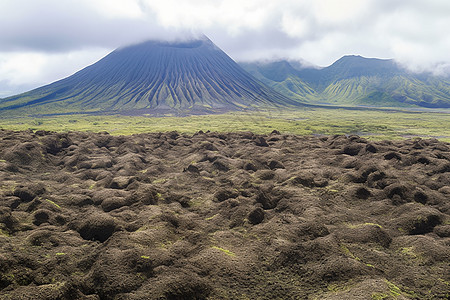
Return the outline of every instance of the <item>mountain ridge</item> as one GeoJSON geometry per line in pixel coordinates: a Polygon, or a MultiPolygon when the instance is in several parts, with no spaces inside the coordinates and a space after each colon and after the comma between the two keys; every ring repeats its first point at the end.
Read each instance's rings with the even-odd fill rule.
{"type": "Polygon", "coordinates": [[[205,36],[199,39],[169,42],[165,41],[149,41],[118,48],[95,63],[63,79],[18,95],[0,99],[0,112],[34,114],[102,113],[131,112],[135,114],[165,112],[209,113],[265,107],[286,107],[310,105],[401,107],[450,108],[450,79],[425,73],[417,74],[409,72],[391,59],[366,58],[359,55],[346,55],[326,67],[315,67],[303,61],[291,61],[283,60],[237,63],[205,36]]]}
{"type": "Polygon", "coordinates": [[[197,40],[178,42],[169,42],[149,41],[117,49],[95,63],[66,78],[22,94],[2,99],[0,103],[0,110],[22,109],[28,112],[63,112],[122,111],[143,109],[152,110],[202,110],[213,111],[217,109],[233,110],[263,105],[297,105],[298,103],[278,93],[261,83],[243,69],[206,37],[197,40]]]}
{"type": "Polygon", "coordinates": [[[400,106],[416,106],[430,108],[450,108],[450,80],[424,73],[420,74],[409,72],[398,65],[395,60],[389,59],[366,58],[358,55],[346,55],[329,66],[322,68],[313,68],[307,67],[300,69],[293,68],[288,61],[281,60],[270,62],[241,63],[244,69],[263,82],[278,91],[290,97],[311,103],[325,103],[333,105],[349,105],[400,106]]]}

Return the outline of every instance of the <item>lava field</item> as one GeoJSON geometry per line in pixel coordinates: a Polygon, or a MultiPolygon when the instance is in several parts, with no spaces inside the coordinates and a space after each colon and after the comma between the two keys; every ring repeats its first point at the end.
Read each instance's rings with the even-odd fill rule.
{"type": "Polygon", "coordinates": [[[417,139],[393,141],[372,141],[356,136],[299,136],[273,132],[267,135],[256,135],[250,132],[232,133],[199,132],[191,136],[175,132],[114,136],[107,133],[24,131],[0,131],[0,299],[296,299],[449,299],[450,289],[450,145],[435,139],[417,139]]]}

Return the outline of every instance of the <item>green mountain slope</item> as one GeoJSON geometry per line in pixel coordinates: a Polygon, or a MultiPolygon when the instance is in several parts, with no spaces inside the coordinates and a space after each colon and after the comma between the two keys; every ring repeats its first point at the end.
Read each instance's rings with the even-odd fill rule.
{"type": "Polygon", "coordinates": [[[143,110],[150,111],[164,110],[175,111],[199,111],[233,110],[263,105],[295,105],[299,103],[280,94],[258,81],[244,70],[206,37],[199,40],[180,43],[173,43],[150,41],[128,47],[117,49],[96,63],[64,79],[40,88],[15,96],[0,100],[0,111],[22,111],[26,113],[62,113],[85,112],[117,112],[143,110]]]}
{"type": "Polygon", "coordinates": [[[392,60],[385,60],[370,58],[364,58],[360,56],[345,56],[327,68],[293,68],[288,61],[282,61],[266,63],[242,63],[243,68],[260,80],[287,96],[312,103],[324,103],[340,105],[399,106],[408,106],[412,105],[431,108],[450,108],[450,80],[425,74],[412,74],[401,68],[392,60]]]}
{"type": "Polygon", "coordinates": [[[292,66],[288,61],[278,61],[277,62],[263,63],[241,63],[240,65],[248,72],[267,85],[273,88],[284,95],[305,101],[314,101],[318,96],[313,83],[309,83],[301,79],[298,75],[299,71],[292,66]]]}

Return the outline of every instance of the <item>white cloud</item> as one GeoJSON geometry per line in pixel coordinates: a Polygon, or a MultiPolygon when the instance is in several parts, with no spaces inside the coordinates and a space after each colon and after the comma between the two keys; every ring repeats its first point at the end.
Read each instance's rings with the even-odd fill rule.
{"type": "Polygon", "coordinates": [[[280,0],[276,1],[258,0],[25,0],[0,0],[0,67],[0,94],[7,94],[6,90],[17,90],[18,86],[29,86],[48,82],[71,74],[85,62],[92,62],[100,58],[98,49],[111,50],[119,46],[152,38],[163,39],[175,39],[205,33],[235,60],[278,58],[304,59],[321,66],[328,65],[345,54],[358,54],[369,57],[394,58],[415,71],[428,70],[441,73],[449,71],[450,36],[446,33],[450,27],[450,0],[280,0]],[[86,59],[58,60],[58,57],[68,57],[78,53],[86,59]]]}
{"type": "Polygon", "coordinates": [[[11,55],[3,55],[0,61],[0,76],[5,79],[9,81],[11,85],[18,85],[25,81],[30,81],[37,77],[36,76],[41,74],[42,69],[45,64],[46,56],[35,53],[14,53],[11,55]]]}
{"type": "Polygon", "coordinates": [[[98,0],[94,1],[90,0],[80,0],[77,2],[83,2],[85,6],[90,6],[95,9],[97,13],[111,19],[121,18],[119,19],[136,18],[143,18],[144,14],[139,3],[134,1],[126,0],[98,0]]]}
{"type": "Polygon", "coordinates": [[[64,53],[54,53],[48,54],[37,52],[4,52],[0,53],[0,71],[1,85],[9,87],[0,91],[0,97],[14,94],[26,91],[52,82],[68,76],[74,73],[84,67],[94,63],[108,53],[112,49],[94,48],[87,49],[64,53]]]}
{"type": "Polygon", "coordinates": [[[287,32],[285,33],[291,37],[298,38],[304,38],[308,36],[312,31],[310,22],[305,18],[299,18],[293,14],[291,13],[286,13],[282,15],[281,25],[282,31],[287,32]]]}
{"type": "Polygon", "coordinates": [[[368,8],[371,1],[351,0],[317,0],[315,1],[311,1],[312,10],[313,14],[319,22],[319,23],[336,25],[341,26],[339,25],[350,23],[358,19],[366,13],[368,8]]]}

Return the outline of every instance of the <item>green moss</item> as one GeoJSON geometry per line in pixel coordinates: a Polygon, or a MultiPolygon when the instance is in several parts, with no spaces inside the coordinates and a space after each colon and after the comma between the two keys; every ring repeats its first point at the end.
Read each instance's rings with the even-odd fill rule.
{"type": "Polygon", "coordinates": [[[341,244],[340,247],[341,251],[347,256],[354,259],[359,260],[361,260],[353,254],[344,244],[341,244]]]}
{"type": "Polygon", "coordinates": [[[9,281],[13,281],[15,279],[15,275],[11,273],[7,273],[9,274],[2,274],[1,277],[9,281]]]}
{"type": "Polygon", "coordinates": [[[391,282],[387,280],[385,280],[385,281],[389,288],[390,294],[395,297],[399,296],[403,293],[402,292],[396,285],[391,282]]]}
{"type": "Polygon", "coordinates": [[[403,247],[399,249],[399,252],[404,255],[414,258],[418,258],[418,256],[414,251],[414,247],[412,246],[410,247],[403,247]]]}
{"type": "Polygon", "coordinates": [[[146,259],[150,259],[150,257],[148,256],[142,255],[141,258],[146,259]]]}
{"type": "Polygon", "coordinates": [[[67,254],[65,253],[59,252],[61,253],[57,253],[54,255],[59,256],[63,256],[67,254]]]}
{"type": "Polygon", "coordinates": [[[147,280],[147,277],[142,273],[137,273],[136,275],[139,279],[143,281],[147,280]]]}
{"type": "Polygon", "coordinates": [[[158,244],[158,248],[164,249],[166,250],[174,243],[171,241],[166,241],[162,242],[158,244]]]}
{"type": "Polygon", "coordinates": [[[205,220],[209,221],[210,220],[215,219],[213,218],[217,217],[218,214],[215,214],[215,215],[205,218],[205,220]]]}
{"type": "Polygon", "coordinates": [[[438,278],[438,280],[445,284],[445,285],[450,286],[450,282],[445,280],[441,278],[438,278]]]}
{"type": "Polygon", "coordinates": [[[0,235],[7,236],[5,237],[10,237],[11,236],[7,231],[0,229],[0,235]]]}
{"type": "Polygon", "coordinates": [[[374,293],[371,295],[371,299],[374,300],[382,300],[387,299],[391,296],[385,293],[374,293]]]}
{"type": "Polygon", "coordinates": [[[397,230],[403,233],[406,233],[406,230],[404,228],[400,227],[398,227],[397,230]]]}
{"type": "Polygon", "coordinates": [[[58,208],[61,209],[61,207],[56,203],[55,202],[48,199],[45,199],[45,200],[58,208]]]}
{"type": "Polygon", "coordinates": [[[216,246],[212,246],[213,249],[219,250],[226,254],[226,255],[234,257],[235,255],[234,253],[229,250],[216,246]]]}
{"type": "MultiPolygon", "coordinates": [[[[210,115],[200,115],[174,118],[169,116],[151,118],[143,116],[132,117],[116,115],[103,116],[87,115],[77,115],[77,122],[69,122],[74,120],[74,115],[45,117],[40,119],[39,129],[62,132],[73,131],[107,131],[114,135],[122,134],[126,135],[147,132],[159,132],[175,130],[181,133],[191,134],[200,130],[221,132],[234,131],[252,131],[259,134],[270,133],[274,128],[283,133],[304,134],[358,134],[372,140],[389,139],[401,139],[407,137],[436,137],[444,141],[450,141],[450,130],[447,125],[450,121],[450,115],[445,113],[433,113],[427,112],[417,113],[394,111],[333,109],[315,108],[298,109],[294,110],[263,110],[248,112],[232,112],[224,114],[210,115]]],[[[0,119],[0,128],[16,130],[24,130],[34,126],[35,118],[23,117],[12,118],[6,117],[0,119]]]]}
{"type": "Polygon", "coordinates": [[[334,284],[330,284],[327,286],[327,290],[333,293],[336,293],[348,290],[351,288],[351,285],[346,285],[338,284],[332,283],[334,284]]]}
{"type": "Polygon", "coordinates": [[[168,180],[164,178],[160,178],[155,180],[151,183],[154,184],[159,184],[164,183],[168,180]]]}
{"type": "Polygon", "coordinates": [[[396,299],[403,294],[399,287],[398,287],[394,284],[391,282],[387,280],[384,280],[389,290],[389,292],[383,293],[374,293],[371,295],[371,299],[374,300],[392,299],[396,299]]]}
{"type": "Polygon", "coordinates": [[[189,207],[196,208],[203,208],[205,205],[205,199],[204,199],[200,197],[197,197],[189,201],[189,207]]]}
{"type": "Polygon", "coordinates": [[[0,192],[13,192],[16,187],[16,184],[11,184],[13,185],[1,185],[0,188],[0,192]]]}
{"type": "Polygon", "coordinates": [[[381,225],[374,223],[366,222],[368,223],[356,224],[348,224],[346,225],[350,228],[358,228],[366,226],[376,226],[381,229],[382,227],[381,225]]]}

